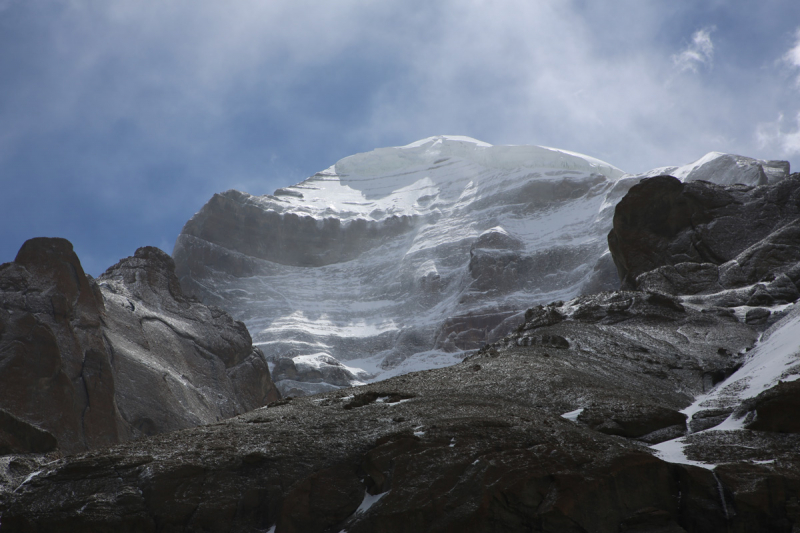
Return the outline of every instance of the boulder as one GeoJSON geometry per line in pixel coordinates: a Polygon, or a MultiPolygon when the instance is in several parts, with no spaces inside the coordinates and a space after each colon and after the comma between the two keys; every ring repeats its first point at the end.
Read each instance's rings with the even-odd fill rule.
{"type": "Polygon", "coordinates": [[[693,294],[745,286],[792,271],[800,258],[800,174],[795,174],[773,184],[755,187],[740,185],[723,186],[701,181],[684,183],[671,176],[658,176],[645,179],[633,187],[615,208],[614,226],[608,237],[609,246],[624,288],[638,288],[657,289],[675,294],[693,294]]]}
{"type": "Polygon", "coordinates": [[[686,415],[676,410],[654,405],[640,405],[631,408],[619,407],[618,408],[608,407],[603,408],[593,407],[586,408],[578,415],[577,420],[602,433],[630,438],[640,438],[658,431],[675,426],[682,427],[685,432],[686,415]]]}
{"type": "Polygon", "coordinates": [[[740,410],[749,411],[754,414],[747,426],[750,430],[777,432],[782,433],[800,433],[800,380],[781,382],[775,386],[768,389],[747,402],[740,410]]]}
{"type": "Polygon", "coordinates": [[[109,350],[112,354],[118,406],[128,434],[133,438],[210,423],[251,410],[278,399],[280,395],[272,382],[266,361],[258,348],[253,347],[247,328],[219,308],[205,305],[184,295],[175,273],[174,262],[170,256],[155,247],[145,247],[111,267],[98,278],[98,285],[106,301],[105,332],[109,350]]]}

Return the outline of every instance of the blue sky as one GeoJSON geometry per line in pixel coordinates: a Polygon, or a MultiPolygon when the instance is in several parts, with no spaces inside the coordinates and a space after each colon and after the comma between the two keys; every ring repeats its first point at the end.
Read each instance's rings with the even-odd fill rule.
{"type": "Polygon", "coordinates": [[[181,227],[214,193],[234,188],[261,195],[297,182],[348,155],[440,134],[468,135],[494,144],[539,144],[577,151],[603,159],[629,172],[690,162],[713,150],[769,159],[787,159],[800,171],[800,3],[795,0],[534,0],[335,0],[161,0],[0,0],[0,262],[11,261],[26,238],[57,235],[71,240],[87,272],[96,275],[141,245],[156,245],[170,252],[181,227]]]}

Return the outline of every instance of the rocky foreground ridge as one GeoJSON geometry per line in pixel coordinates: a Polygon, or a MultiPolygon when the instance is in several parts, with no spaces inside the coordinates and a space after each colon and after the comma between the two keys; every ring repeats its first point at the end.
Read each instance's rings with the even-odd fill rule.
{"type": "Polygon", "coordinates": [[[25,242],[14,261],[0,267],[0,453],[48,452],[56,449],[68,453],[103,447],[141,437],[212,422],[251,410],[279,398],[262,355],[253,345],[246,327],[221,310],[185,297],[175,275],[173,259],[154,247],[139,248],[134,256],[121,260],[96,280],[85,274],[71,244],[64,239],[38,238],[25,242]]]}
{"type": "Polygon", "coordinates": [[[687,183],[661,175],[634,185],[614,210],[611,250],[626,287],[529,308],[515,330],[451,367],[407,374],[364,386],[280,401],[230,419],[55,460],[40,455],[12,456],[4,462],[5,481],[0,504],[0,531],[255,531],[284,532],[539,531],[562,532],[796,532],[800,527],[800,432],[797,421],[800,375],[799,240],[800,173],[758,186],[687,183]]]}

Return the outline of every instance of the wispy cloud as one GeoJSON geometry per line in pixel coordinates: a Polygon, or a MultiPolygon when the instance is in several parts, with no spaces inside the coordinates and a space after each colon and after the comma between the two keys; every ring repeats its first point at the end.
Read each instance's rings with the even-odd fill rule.
{"type": "MultiPolygon", "coordinates": [[[[800,28],[795,32],[796,40],[794,46],[783,56],[783,60],[790,65],[793,70],[800,70],[800,28]]],[[[798,72],[796,80],[797,86],[800,87],[800,72],[798,72]]]]}
{"type": "Polygon", "coordinates": [[[761,148],[773,150],[782,156],[788,156],[800,154],[800,112],[796,115],[796,120],[794,124],[787,122],[782,114],[774,121],[761,123],[757,126],[756,133],[756,138],[761,148]]]}
{"type": "Polygon", "coordinates": [[[711,33],[715,28],[712,27],[699,30],[694,33],[692,37],[692,42],[680,53],[673,56],[673,62],[678,69],[682,71],[687,71],[696,72],[700,66],[705,66],[709,67],[712,65],[714,53],[714,45],[711,38],[711,33]]]}
{"type": "Polygon", "coordinates": [[[0,177],[4,186],[0,201],[0,248],[7,242],[6,261],[27,236],[58,234],[105,250],[93,254],[104,268],[139,245],[172,242],[185,221],[215,192],[235,187],[260,195],[302,179],[353,153],[443,133],[470,135],[496,144],[543,144],[588,153],[634,173],[662,165],[686,163],[714,149],[773,159],[786,152],[775,131],[792,140],[793,125],[763,126],[763,142],[753,135],[754,125],[795,107],[796,91],[785,70],[798,68],[799,50],[775,39],[776,30],[794,37],[800,4],[783,0],[762,0],[743,13],[726,2],[714,3],[727,21],[714,29],[714,10],[692,2],[620,0],[600,3],[581,0],[439,0],[336,0],[173,0],[157,3],[134,0],[0,0],[0,177]],[[714,63],[709,76],[681,75],[708,69],[714,63]],[[774,97],[788,87],[794,99],[774,97]]]}
{"type": "MultiPolygon", "coordinates": [[[[784,157],[800,154],[800,111],[799,106],[795,103],[796,118],[794,122],[785,119],[784,113],[780,112],[776,120],[772,121],[761,122],[756,126],[755,137],[760,148],[772,151],[784,157]]],[[[793,93],[792,101],[796,103],[796,90],[800,88],[800,27],[794,32],[795,38],[793,46],[781,57],[779,63],[787,64],[792,76],[796,76],[794,91],[791,87],[788,92],[793,93]]]]}

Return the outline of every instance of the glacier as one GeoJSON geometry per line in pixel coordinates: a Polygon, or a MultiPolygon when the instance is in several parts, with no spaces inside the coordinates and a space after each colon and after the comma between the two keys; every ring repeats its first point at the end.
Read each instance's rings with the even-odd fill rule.
{"type": "Polygon", "coordinates": [[[785,162],[765,161],[714,152],[686,166],[661,168],[636,176],[595,158],[568,151],[538,146],[496,146],[464,136],[434,136],[400,147],[383,148],[347,157],[302,182],[261,197],[233,190],[217,194],[184,226],[172,252],[184,291],[224,309],[246,324],[255,342],[270,362],[276,384],[285,396],[305,395],[459,362],[467,353],[503,337],[521,322],[525,310],[535,305],[618,288],[619,280],[606,243],[616,203],[642,178],[667,173],[684,180],[722,180],[755,185],[778,181],[790,173],[785,162]]]}

